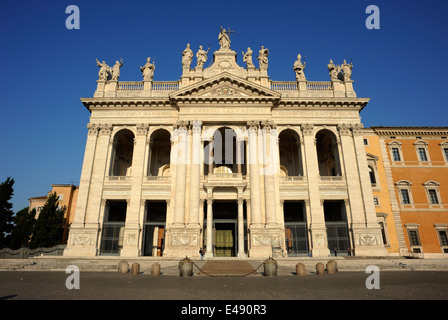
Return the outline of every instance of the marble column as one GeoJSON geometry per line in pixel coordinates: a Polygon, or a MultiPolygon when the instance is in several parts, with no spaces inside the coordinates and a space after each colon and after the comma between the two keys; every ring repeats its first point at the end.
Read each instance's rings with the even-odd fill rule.
{"type": "Polygon", "coordinates": [[[246,257],[246,255],[244,251],[244,216],[243,211],[244,199],[240,197],[240,198],[237,199],[238,205],[238,253],[238,257],[246,257]]]}
{"type": "Polygon", "coordinates": [[[201,163],[200,159],[201,155],[201,134],[202,130],[201,128],[202,122],[195,120],[193,123],[192,132],[193,130],[192,153],[192,161],[190,167],[190,199],[189,203],[190,209],[188,227],[193,228],[199,228],[199,213],[200,191],[200,167],[201,163]]]}
{"type": "Polygon", "coordinates": [[[207,232],[206,246],[206,250],[205,257],[213,257],[213,198],[210,196],[206,199],[207,203],[207,228],[206,232],[207,232]]]}
{"type": "Polygon", "coordinates": [[[141,209],[141,199],[145,156],[147,141],[147,134],[149,126],[144,124],[138,124],[136,128],[137,129],[137,133],[135,137],[132,163],[131,192],[129,204],[126,217],[123,247],[120,254],[122,256],[137,257],[139,252],[139,237],[141,229],[140,223],[141,209]]]}
{"type": "Polygon", "coordinates": [[[87,126],[88,132],[82,169],[76,208],[74,219],[70,227],[69,237],[67,247],[64,251],[64,256],[96,256],[96,242],[98,231],[98,227],[88,230],[85,229],[85,221],[87,210],[87,206],[91,184],[91,180],[95,156],[95,152],[97,144],[99,128],[98,124],[89,123],[87,126]]]}
{"type": "Polygon", "coordinates": [[[257,156],[258,155],[257,146],[258,137],[257,133],[258,127],[258,122],[254,121],[248,122],[249,128],[249,156],[250,176],[250,180],[251,188],[250,186],[251,204],[251,227],[256,226],[261,226],[262,224],[261,201],[260,197],[261,193],[260,184],[260,173],[257,156]]]}
{"type": "Polygon", "coordinates": [[[172,159],[176,162],[176,179],[175,196],[174,217],[173,226],[178,227],[185,225],[185,210],[186,188],[186,180],[187,158],[188,135],[187,122],[183,121],[179,121],[178,126],[178,133],[177,150],[176,159],[172,159]]]}
{"type": "Polygon", "coordinates": [[[277,226],[276,213],[276,200],[275,192],[276,194],[274,179],[274,174],[276,170],[274,162],[274,149],[272,145],[271,132],[272,124],[267,121],[263,122],[263,145],[264,151],[263,155],[264,173],[265,206],[266,218],[266,226],[277,226]]]}
{"type": "Polygon", "coordinates": [[[325,221],[323,209],[321,203],[319,185],[320,179],[315,139],[314,124],[302,124],[302,128],[304,148],[305,164],[304,172],[306,172],[308,184],[308,188],[309,206],[311,219],[310,223],[311,239],[311,253],[313,257],[328,257],[329,253],[326,231],[325,221]]]}

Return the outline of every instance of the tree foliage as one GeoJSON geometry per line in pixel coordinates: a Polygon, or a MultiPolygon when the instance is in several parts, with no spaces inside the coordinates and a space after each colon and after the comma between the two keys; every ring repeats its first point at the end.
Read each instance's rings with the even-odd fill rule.
{"type": "Polygon", "coordinates": [[[18,249],[22,247],[28,247],[30,239],[32,235],[34,226],[36,221],[35,217],[36,215],[36,209],[34,209],[29,212],[29,208],[27,207],[17,212],[14,218],[14,225],[9,243],[9,248],[14,249],[18,249]]]}
{"type": "Polygon", "coordinates": [[[13,191],[14,179],[8,177],[5,181],[0,184],[0,249],[6,247],[8,243],[13,226],[13,215],[14,213],[12,209],[13,205],[10,201],[13,195],[13,191]]]}
{"type": "Polygon", "coordinates": [[[30,244],[30,248],[33,249],[41,247],[52,247],[61,244],[64,228],[64,224],[65,220],[64,215],[66,210],[65,206],[61,208],[58,207],[58,196],[54,191],[48,198],[41,211],[35,224],[30,244]]]}

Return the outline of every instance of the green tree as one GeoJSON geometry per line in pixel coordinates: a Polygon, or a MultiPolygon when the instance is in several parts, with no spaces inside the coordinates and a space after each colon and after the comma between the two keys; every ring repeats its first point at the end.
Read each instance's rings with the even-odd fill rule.
{"type": "Polygon", "coordinates": [[[33,230],[36,220],[35,218],[36,214],[36,209],[33,209],[30,213],[28,207],[18,211],[14,217],[14,225],[9,243],[9,248],[14,249],[18,249],[22,247],[28,247],[29,243],[33,230]]]}
{"type": "Polygon", "coordinates": [[[61,244],[62,240],[65,219],[64,216],[66,210],[65,206],[61,208],[58,207],[58,196],[54,191],[48,198],[41,211],[35,224],[30,244],[30,248],[33,249],[41,247],[52,247],[56,245],[61,244]]]}
{"type": "Polygon", "coordinates": [[[10,201],[13,195],[13,188],[14,180],[9,177],[5,181],[0,184],[0,249],[6,247],[8,243],[9,239],[13,226],[13,215],[14,213],[12,209],[13,205],[10,201]]]}

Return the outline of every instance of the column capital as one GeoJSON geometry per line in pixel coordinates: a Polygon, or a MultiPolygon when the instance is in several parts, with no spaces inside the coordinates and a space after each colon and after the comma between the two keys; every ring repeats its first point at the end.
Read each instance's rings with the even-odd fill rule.
{"type": "Polygon", "coordinates": [[[254,130],[257,131],[259,127],[260,124],[259,121],[248,121],[247,123],[247,127],[248,126],[250,130],[254,130]]]}
{"type": "Polygon", "coordinates": [[[314,127],[314,124],[306,123],[305,123],[301,125],[301,128],[304,135],[312,135],[314,127]]]}
{"type": "Polygon", "coordinates": [[[238,205],[243,205],[244,204],[244,200],[246,200],[242,197],[238,197],[237,200],[238,205]]]}
{"type": "Polygon", "coordinates": [[[137,124],[136,127],[137,131],[137,135],[146,135],[148,131],[149,127],[149,125],[147,124],[139,123],[141,124],[137,124]]]}
{"type": "Polygon", "coordinates": [[[90,123],[88,125],[87,123],[88,135],[97,135],[99,131],[99,126],[98,124],[90,123]]]}
{"type": "Polygon", "coordinates": [[[202,121],[198,120],[192,120],[194,121],[190,121],[192,122],[190,123],[192,127],[193,133],[201,133],[202,131],[202,121]]]}
{"type": "Polygon", "coordinates": [[[99,135],[109,136],[111,133],[112,129],[112,125],[110,124],[100,124],[99,126],[100,130],[99,131],[99,135]]]}
{"type": "Polygon", "coordinates": [[[347,136],[351,135],[351,131],[350,130],[351,126],[348,124],[342,123],[344,124],[339,124],[338,123],[337,128],[339,132],[340,136],[347,136]]]}
{"type": "Polygon", "coordinates": [[[352,129],[353,135],[362,135],[362,130],[364,127],[362,123],[358,123],[360,124],[354,124],[352,125],[352,129]]]}
{"type": "Polygon", "coordinates": [[[188,121],[178,120],[180,121],[177,121],[175,126],[176,126],[178,130],[187,130],[188,128],[188,121]]]}
{"type": "Polygon", "coordinates": [[[209,205],[213,203],[214,200],[212,196],[210,195],[208,195],[206,199],[207,203],[208,205],[209,203],[209,205]]]}

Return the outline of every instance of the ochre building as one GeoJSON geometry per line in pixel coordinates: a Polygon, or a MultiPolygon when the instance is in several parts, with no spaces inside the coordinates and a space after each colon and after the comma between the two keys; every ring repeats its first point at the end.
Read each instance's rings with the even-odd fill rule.
{"type": "MultiPolygon", "coordinates": [[[[399,248],[394,224],[398,221],[389,207],[379,210],[375,207],[369,165],[379,154],[368,156],[364,139],[365,132],[359,115],[370,99],[356,96],[351,78],[351,64],[344,63],[339,66],[329,63],[330,81],[308,81],[300,54],[287,72],[295,72],[296,81],[273,81],[268,77],[269,49],[261,47],[255,67],[250,48],[244,55],[244,67],[239,65],[225,30],[220,33],[220,49],[212,53],[199,48],[196,54],[196,67],[191,66],[194,55],[189,44],[179,59],[180,79],[175,81],[153,81],[154,65],[149,59],[141,69],[144,80],[132,82],[119,81],[121,62],[117,61],[112,68],[98,61],[99,79],[93,97],[80,99],[90,113],[86,145],[74,220],[71,224],[68,245],[63,255],[74,256],[118,255],[127,257],[152,256],[199,258],[199,249],[203,247],[206,257],[234,257],[303,256],[326,257],[330,254],[368,256],[383,256],[399,248]],[[388,242],[382,240],[387,228],[388,242]]],[[[382,190],[386,189],[383,171],[378,177],[382,190]]]]}
{"type": "Polygon", "coordinates": [[[378,136],[383,154],[385,168],[389,182],[388,186],[391,193],[391,199],[393,215],[399,213],[401,224],[399,238],[401,243],[405,245],[410,255],[418,257],[431,258],[444,258],[448,256],[448,145],[448,127],[372,127],[378,136]]]}

